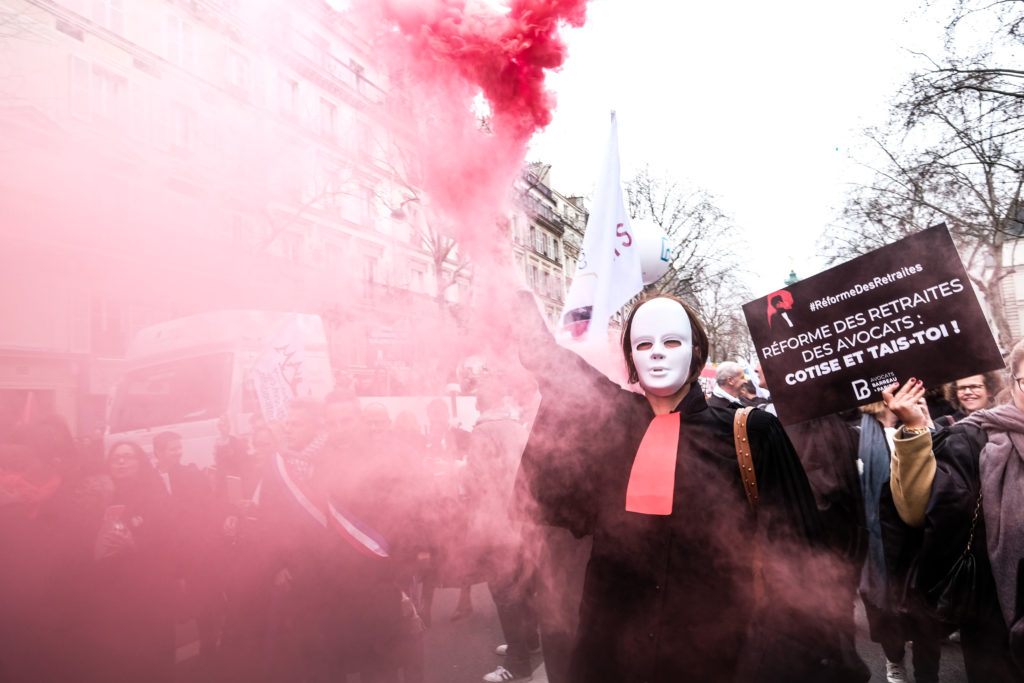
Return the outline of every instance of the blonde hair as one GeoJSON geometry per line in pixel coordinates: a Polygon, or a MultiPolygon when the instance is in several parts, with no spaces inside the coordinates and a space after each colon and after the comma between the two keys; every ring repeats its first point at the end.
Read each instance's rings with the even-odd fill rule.
{"type": "Polygon", "coordinates": [[[884,401],[878,401],[861,406],[860,407],[860,411],[865,414],[873,416],[877,416],[884,411],[886,407],[884,401]]]}

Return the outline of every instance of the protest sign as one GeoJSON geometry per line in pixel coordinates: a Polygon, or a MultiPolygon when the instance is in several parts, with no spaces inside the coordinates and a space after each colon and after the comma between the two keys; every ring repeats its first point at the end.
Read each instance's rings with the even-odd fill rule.
{"type": "Polygon", "coordinates": [[[1003,367],[1003,360],[948,231],[943,223],[750,302],[742,307],[779,417],[787,425],[882,399],[879,393],[893,383],[917,377],[930,386],[1003,367]]]}
{"type": "Polygon", "coordinates": [[[252,382],[260,407],[261,413],[265,420],[272,422],[284,419],[290,403],[295,397],[309,395],[304,373],[305,353],[302,330],[298,316],[292,315],[257,358],[247,377],[252,382]]]}

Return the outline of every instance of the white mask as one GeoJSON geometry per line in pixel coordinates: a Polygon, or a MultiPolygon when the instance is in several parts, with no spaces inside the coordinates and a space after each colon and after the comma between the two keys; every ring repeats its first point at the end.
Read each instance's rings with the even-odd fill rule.
{"type": "Polygon", "coordinates": [[[665,298],[656,298],[641,305],[634,315],[630,329],[631,355],[638,374],[640,384],[646,393],[663,397],[671,396],[678,392],[689,376],[693,350],[691,325],[685,310],[678,302],[665,298]]]}

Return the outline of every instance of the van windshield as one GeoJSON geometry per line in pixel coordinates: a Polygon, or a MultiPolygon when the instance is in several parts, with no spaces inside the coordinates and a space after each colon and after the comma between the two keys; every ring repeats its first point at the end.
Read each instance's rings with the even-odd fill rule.
{"type": "Polygon", "coordinates": [[[228,410],[233,353],[225,352],[192,357],[139,368],[126,374],[117,390],[110,417],[110,432],[116,433],[217,418],[228,410]]]}

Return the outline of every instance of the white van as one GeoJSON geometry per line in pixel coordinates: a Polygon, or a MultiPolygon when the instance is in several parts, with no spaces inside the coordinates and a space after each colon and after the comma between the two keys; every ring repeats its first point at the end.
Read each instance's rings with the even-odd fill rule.
{"type": "Polygon", "coordinates": [[[203,468],[213,464],[214,446],[219,435],[218,420],[226,414],[233,435],[245,436],[250,432],[250,418],[261,412],[251,376],[258,359],[265,365],[266,355],[279,345],[283,334],[289,333],[301,340],[301,381],[284,382],[291,396],[304,395],[323,397],[334,386],[323,320],[317,315],[237,310],[209,312],[164,322],[141,330],[133,339],[126,354],[125,371],[116,388],[108,418],[106,446],[118,440],[132,440],[149,451],[155,434],[170,430],[183,436],[183,463],[194,463],[203,468]]]}

